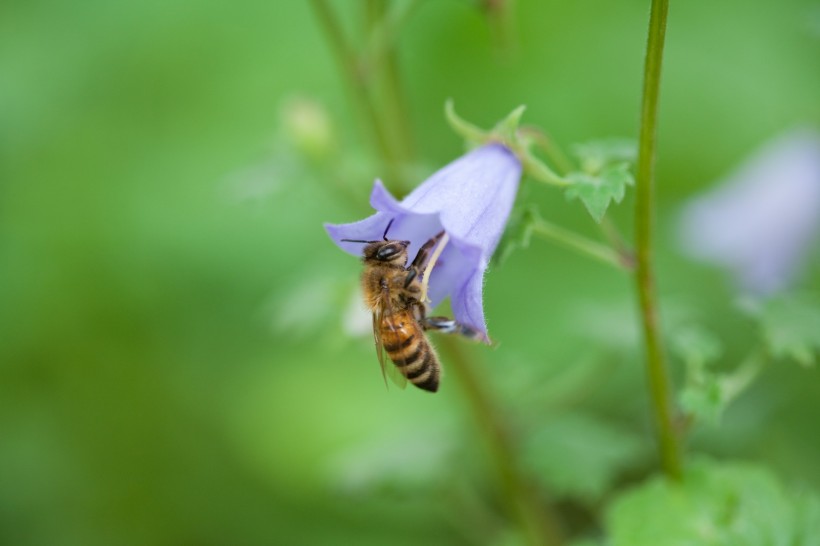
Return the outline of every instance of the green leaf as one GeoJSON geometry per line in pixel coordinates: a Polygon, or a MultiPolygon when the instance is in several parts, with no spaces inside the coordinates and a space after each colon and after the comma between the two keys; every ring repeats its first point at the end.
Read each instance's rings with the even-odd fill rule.
{"type": "Polygon", "coordinates": [[[537,477],[545,482],[546,486],[554,495],[588,501],[595,501],[608,491],[618,474],[631,464],[642,449],[641,442],[633,435],[597,418],[581,414],[562,414],[547,420],[530,437],[524,448],[524,462],[537,477]]]}
{"type": "Polygon", "coordinates": [[[680,405],[685,412],[699,420],[714,425],[718,424],[727,404],[727,400],[723,393],[720,382],[714,374],[709,374],[703,381],[687,385],[682,390],[679,397],[680,405]]]}
{"type": "Polygon", "coordinates": [[[591,174],[587,172],[574,172],[566,177],[572,183],[565,189],[565,194],[568,199],[580,199],[596,222],[600,222],[612,201],[620,203],[625,195],[626,186],[634,184],[634,178],[630,172],[628,163],[621,163],[603,168],[598,174],[591,174]]]}
{"type": "Polygon", "coordinates": [[[592,174],[600,172],[605,166],[617,163],[634,163],[637,157],[637,143],[631,139],[607,139],[577,144],[573,147],[573,151],[579,161],[583,171],[592,174]]]}
{"type": "Polygon", "coordinates": [[[713,546],[815,546],[818,540],[817,525],[820,520],[817,496],[799,496],[788,490],[766,469],[755,465],[735,463],[722,463],[700,460],[688,467],[681,483],[672,482],[664,478],[655,478],[622,495],[611,504],[606,516],[606,524],[611,546],[675,546],[684,545],[713,546]]]}
{"type": "Polygon", "coordinates": [[[722,355],[722,346],[719,338],[711,332],[699,326],[688,326],[675,331],[672,336],[671,343],[673,350],[682,361],[702,369],[707,365],[717,360],[722,355]]]}
{"type": "Polygon", "coordinates": [[[764,340],[771,354],[776,358],[792,359],[805,367],[815,365],[817,352],[820,351],[820,297],[816,294],[780,296],[767,301],[754,311],[762,328],[764,340]]]}
{"type": "Polygon", "coordinates": [[[720,341],[715,335],[699,326],[689,326],[675,332],[672,336],[671,345],[675,353],[686,365],[686,384],[679,394],[680,405],[687,413],[698,420],[713,424],[718,423],[728,401],[724,394],[720,375],[708,367],[721,356],[722,348],[720,341]]]}

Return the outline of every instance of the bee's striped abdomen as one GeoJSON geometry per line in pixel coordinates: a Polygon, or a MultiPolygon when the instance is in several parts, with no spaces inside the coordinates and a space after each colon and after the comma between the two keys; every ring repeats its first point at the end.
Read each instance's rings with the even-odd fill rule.
{"type": "Polygon", "coordinates": [[[383,318],[382,322],[381,335],[384,348],[389,357],[405,377],[417,387],[432,392],[436,392],[438,388],[440,375],[440,366],[436,355],[418,323],[409,312],[400,312],[383,318]]]}

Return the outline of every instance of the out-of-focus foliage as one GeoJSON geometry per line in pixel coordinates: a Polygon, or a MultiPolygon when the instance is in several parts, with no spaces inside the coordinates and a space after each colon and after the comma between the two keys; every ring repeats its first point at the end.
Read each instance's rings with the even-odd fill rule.
{"type": "Polygon", "coordinates": [[[766,469],[756,465],[736,463],[725,464],[708,461],[698,461],[689,467],[681,483],[674,483],[658,477],[625,493],[612,504],[607,516],[607,527],[612,546],[627,546],[695,544],[704,546],[773,545],[813,546],[820,543],[817,531],[820,526],[820,499],[815,495],[792,490],[781,483],[766,469]]]}
{"type": "Polygon", "coordinates": [[[773,357],[791,359],[804,366],[809,366],[815,363],[817,353],[820,349],[820,301],[815,294],[796,294],[774,298],[756,306],[753,312],[758,316],[764,339],[773,357]]]}
{"type": "MultiPolygon", "coordinates": [[[[308,2],[217,1],[73,2],[11,0],[0,4],[0,543],[18,546],[62,545],[273,544],[521,544],[525,541],[505,503],[485,419],[478,418],[438,336],[445,377],[437,395],[384,388],[364,310],[355,302],[360,263],[333,247],[321,223],[353,221],[371,212],[366,198],[376,176],[395,186],[379,158],[308,2]]],[[[568,541],[627,533],[626,499],[603,526],[603,505],[657,470],[630,276],[538,239],[488,270],[484,306],[496,346],[460,346],[489,393],[520,463],[541,497],[552,504],[568,541]]],[[[681,200],[702,191],[775,133],[820,119],[817,10],[813,0],[728,1],[673,2],[664,69],[659,131],[657,273],[664,323],[699,324],[721,341],[721,357],[703,368],[719,377],[731,375],[760,336],[754,324],[735,310],[733,289],[720,272],[685,260],[677,250],[675,224],[681,200]]],[[[636,138],[648,2],[548,2],[520,0],[503,17],[489,16],[502,2],[422,1],[416,3],[396,37],[398,76],[412,136],[411,154],[400,170],[409,188],[464,150],[441,116],[446,98],[454,98],[462,115],[486,127],[521,103],[528,105],[526,122],[544,128],[561,145],[617,137],[636,138]]],[[[727,498],[738,498],[737,522],[787,538],[813,521],[812,503],[795,500],[794,487],[820,488],[817,369],[771,365],[723,411],[720,427],[695,427],[689,448],[720,459],[745,459],[768,470],[754,472],[714,463],[696,468],[683,489],[727,516],[727,498]]],[[[601,241],[600,233],[581,203],[525,180],[519,198],[549,221],[601,241]]],[[[792,314],[791,307],[763,319],[776,354],[801,359],[816,346],[812,315],[792,314]]],[[[368,44],[368,2],[332,2],[353,45],[368,44]]],[[[657,517],[690,533],[690,514],[663,485],[654,485],[657,517]]],[[[632,197],[630,189],[606,214],[630,237],[632,197]]],[[[797,290],[818,293],[817,254],[797,290]]],[[[677,360],[676,385],[685,385],[686,364],[677,360]]]]}
{"type": "Polygon", "coordinates": [[[557,496],[588,502],[598,501],[609,489],[619,474],[630,468],[642,452],[641,439],[629,431],[602,420],[581,414],[559,414],[545,419],[528,439],[523,448],[523,454],[534,475],[543,480],[548,490],[557,496]]]}

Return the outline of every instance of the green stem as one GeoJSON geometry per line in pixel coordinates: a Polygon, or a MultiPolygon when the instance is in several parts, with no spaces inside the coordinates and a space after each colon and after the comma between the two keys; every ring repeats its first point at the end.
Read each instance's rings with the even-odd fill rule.
{"type": "Polygon", "coordinates": [[[727,376],[722,379],[720,383],[722,394],[727,405],[748,387],[751,383],[760,373],[768,361],[767,357],[763,349],[757,349],[747,356],[740,366],[727,376]]]}
{"type": "Polygon", "coordinates": [[[372,79],[380,82],[381,86],[383,102],[382,116],[392,141],[398,161],[403,164],[411,162],[415,154],[412,128],[409,117],[409,111],[401,83],[401,76],[398,65],[397,36],[400,28],[419,3],[415,0],[400,11],[396,9],[388,12],[386,0],[369,0],[367,4],[369,19],[369,34],[365,54],[366,64],[365,69],[372,79]]]}
{"type": "Polygon", "coordinates": [[[394,9],[384,17],[372,28],[367,45],[367,49],[369,60],[369,65],[378,69],[378,64],[382,62],[387,51],[395,49],[397,42],[397,38],[402,28],[410,18],[412,14],[418,7],[423,0],[411,0],[404,8],[399,7],[394,9]]]}
{"type": "Polygon", "coordinates": [[[587,238],[574,232],[537,218],[530,226],[532,233],[560,244],[595,259],[622,270],[632,270],[632,264],[626,257],[610,247],[587,238]]]}
{"type": "Polygon", "coordinates": [[[349,94],[355,104],[356,109],[363,126],[369,126],[373,143],[387,172],[390,185],[398,184],[400,180],[395,155],[390,147],[386,132],[382,125],[374,104],[372,94],[362,70],[357,56],[354,51],[347,43],[336,18],[326,0],[311,0],[314,11],[324,32],[327,36],[349,88],[349,94]]]}
{"type": "Polygon", "coordinates": [[[600,222],[599,226],[605,238],[618,254],[621,260],[629,270],[635,270],[635,252],[629,247],[617,226],[610,217],[605,215],[600,222]]]}
{"type": "Polygon", "coordinates": [[[526,173],[535,180],[546,184],[564,187],[571,185],[571,182],[557,174],[545,164],[527,150],[525,150],[519,157],[526,173]]]}
{"type": "Polygon", "coordinates": [[[501,410],[494,401],[487,386],[483,383],[477,361],[464,354],[460,339],[443,338],[440,345],[447,353],[449,369],[457,377],[466,397],[476,422],[486,435],[487,442],[506,501],[512,517],[518,520],[532,546],[557,545],[563,543],[563,535],[557,518],[540,499],[536,490],[520,466],[516,455],[517,451],[501,410]]]}
{"type": "Polygon", "coordinates": [[[646,369],[660,451],[661,464],[665,473],[670,477],[679,479],[682,465],[679,438],[674,425],[670,378],[662,344],[656,290],[654,285],[652,255],[653,221],[653,193],[659,87],[668,7],[668,0],[652,0],[644,74],[636,184],[635,226],[636,232],[636,282],[641,314],[646,354],[646,369]]]}
{"type": "MultiPolygon", "coordinates": [[[[562,177],[577,169],[571,160],[547,133],[535,127],[524,127],[519,131],[525,138],[529,138],[537,147],[541,149],[549,160],[557,169],[562,177]]],[[[604,216],[598,225],[604,236],[620,255],[620,260],[630,269],[634,269],[634,254],[625,242],[623,237],[617,227],[608,216],[604,216]]]]}
{"type": "Polygon", "coordinates": [[[575,170],[573,163],[563,151],[547,133],[536,127],[524,127],[520,129],[520,133],[527,138],[532,139],[533,143],[541,149],[549,160],[557,167],[558,171],[565,175],[575,170]]]}
{"type": "Polygon", "coordinates": [[[504,58],[510,58],[514,52],[515,48],[514,4],[514,0],[485,0],[484,7],[492,35],[494,44],[498,53],[504,58]]]}

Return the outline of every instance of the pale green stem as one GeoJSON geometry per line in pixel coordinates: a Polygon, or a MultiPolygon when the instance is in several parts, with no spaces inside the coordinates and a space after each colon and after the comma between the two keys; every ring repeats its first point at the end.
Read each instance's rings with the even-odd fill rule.
{"type": "Polygon", "coordinates": [[[726,405],[746,389],[759,374],[764,367],[768,360],[763,350],[759,349],[753,352],[744,360],[742,364],[729,375],[723,378],[720,383],[722,394],[726,405]]]}
{"type": "Polygon", "coordinates": [[[682,467],[680,441],[674,422],[674,414],[669,373],[662,341],[656,290],[653,273],[653,196],[659,87],[668,7],[668,0],[652,0],[644,74],[636,184],[635,226],[636,232],[636,282],[641,314],[646,355],[646,368],[662,468],[668,476],[677,479],[681,477],[682,467]]]}
{"type": "Polygon", "coordinates": [[[557,169],[565,175],[575,170],[573,163],[549,135],[540,129],[535,127],[524,127],[520,129],[520,133],[530,139],[538,146],[557,169]]]}
{"type": "Polygon", "coordinates": [[[623,256],[609,246],[602,244],[571,231],[540,219],[534,221],[530,227],[533,233],[543,238],[560,244],[587,256],[622,270],[631,270],[631,264],[625,260],[623,256]]]}

